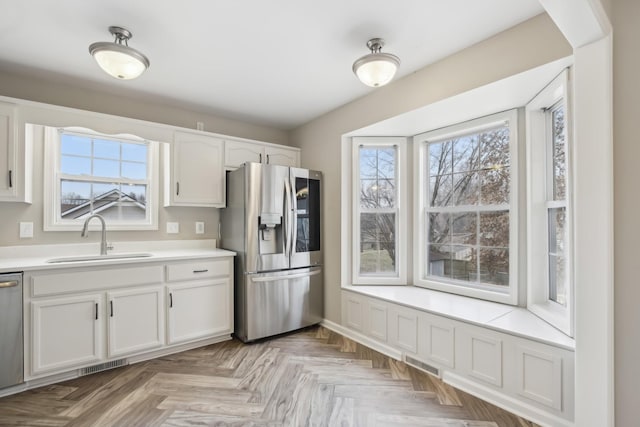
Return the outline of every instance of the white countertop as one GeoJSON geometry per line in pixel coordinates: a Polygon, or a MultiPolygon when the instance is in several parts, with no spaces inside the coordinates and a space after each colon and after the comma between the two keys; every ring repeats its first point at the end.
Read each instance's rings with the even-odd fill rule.
{"type": "Polygon", "coordinates": [[[110,243],[114,248],[107,253],[111,255],[135,253],[148,253],[152,256],[133,258],[101,259],[97,260],[51,263],[46,262],[51,259],[65,257],[98,255],[100,251],[100,243],[67,244],[47,245],[33,245],[0,247],[0,273],[52,269],[58,269],[78,267],[116,265],[182,260],[235,256],[235,252],[216,248],[214,240],[201,240],[144,241],[134,242],[116,242],[110,243]]]}
{"type": "Polygon", "coordinates": [[[573,351],[575,350],[575,341],[536,316],[525,308],[481,300],[413,286],[372,286],[352,285],[342,287],[342,289],[373,297],[419,310],[503,332],[573,351]]]}

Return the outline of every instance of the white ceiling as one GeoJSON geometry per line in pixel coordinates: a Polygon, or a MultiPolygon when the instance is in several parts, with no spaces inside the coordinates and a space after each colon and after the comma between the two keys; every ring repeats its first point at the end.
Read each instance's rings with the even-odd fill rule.
{"type": "Polygon", "coordinates": [[[543,12],[538,0],[238,0],[58,0],[20,0],[3,3],[0,15],[0,70],[30,74],[36,77],[110,92],[284,129],[291,129],[374,90],[361,84],[351,72],[352,61],[369,52],[365,45],[368,38],[383,37],[387,43],[383,51],[393,53],[401,58],[399,78],[543,12]],[[94,42],[114,40],[106,28],[111,25],[123,26],[134,33],[129,45],[145,53],[151,61],[150,69],[137,80],[119,81],[103,73],[88,53],[88,45],[94,42]]]}

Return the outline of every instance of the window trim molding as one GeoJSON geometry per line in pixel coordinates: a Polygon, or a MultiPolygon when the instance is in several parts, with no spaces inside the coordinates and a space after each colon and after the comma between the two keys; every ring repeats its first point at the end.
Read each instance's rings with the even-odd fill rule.
{"type": "Polygon", "coordinates": [[[351,141],[351,154],[352,158],[351,167],[351,180],[352,200],[350,212],[352,220],[351,280],[354,285],[407,285],[407,255],[406,251],[408,214],[409,207],[407,185],[408,168],[406,154],[408,141],[406,137],[353,137],[351,141]],[[359,170],[359,146],[378,147],[397,147],[396,181],[397,215],[396,248],[396,275],[383,276],[359,275],[360,261],[359,255],[360,243],[359,228],[360,224],[359,205],[360,181],[359,170]]]}
{"type": "MultiPolygon", "coordinates": [[[[59,128],[48,126],[42,126],[43,132],[44,158],[48,160],[44,161],[44,181],[43,192],[44,210],[43,231],[78,231],[81,221],[61,220],[58,202],[60,198],[60,189],[58,183],[61,177],[58,172],[60,159],[60,135],[59,128]]],[[[87,128],[73,127],[68,127],[64,130],[89,136],[107,136],[114,139],[121,139],[125,141],[149,142],[147,157],[148,179],[149,185],[147,199],[147,214],[144,222],[135,222],[107,221],[107,229],[114,231],[143,231],[159,229],[158,217],[159,195],[159,143],[141,138],[131,134],[108,135],[87,128]]],[[[93,222],[89,224],[89,230],[99,230],[99,223],[93,222]]],[[[34,127],[39,125],[25,124],[34,127]]]]}
{"type": "Polygon", "coordinates": [[[519,209],[518,148],[519,144],[518,119],[518,109],[513,109],[419,134],[413,137],[414,177],[414,212],[413,227],[416,231],[413,246],[413,281],[415,286],[427,288],[485,300],[493,301],[513,305],[518,305],[519,284],[518,279],[519,243],[518,239],[519,209]],[[426,175],[427,165],[425,164],[426,142],[430,140],[434,141],[489,128],[505,121],[509,122],[510,138],[510,183],[511,187],[509,209],[510,234],[509,251],[509,285],[505,292],[498,289],[445,282],[426,278],[426,254],[424,238],[426,230],[425,217],[426,175]]]}
{"type": "Polygon", "coordinates": [[[527,187],[527,211],[529,215],[527,230],[527,309],[569,336],[574,337],[574,272],[575,264],[573,248],[574,244],[573,197],[574,168],[573,163],[574,142],[572,125],[573,117],[571,102],[570,69],[565,69],[543,89],[526,105],[527,187]],[[569,277],[567,289],[567,306],[562,305],[549,300],[549,263],[547,254],[548,242],[548,208],[558,203],[549,200],[549,166],[550,156],[548,152],[550,131],[547,127],[546,110],[560,102],[564,103],[566,122],[565,132],[567,193],[566,200],[567,236],[565,259],[567,266],[566,273],[569,277]],[[538,185],[540,175],[545,177],[543,185],[538,185]]]}

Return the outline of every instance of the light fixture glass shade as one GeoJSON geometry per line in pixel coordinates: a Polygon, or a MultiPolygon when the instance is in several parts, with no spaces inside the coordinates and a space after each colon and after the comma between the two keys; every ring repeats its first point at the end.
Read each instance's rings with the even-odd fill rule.
{"type": "Polygon", "coordinates": [[[370,87],[377,87],[385,85],[392,80],[400,64],[400,60],[397,56],[387,53],[381,53],[381,49],[384,45],[384,40],[380,38],[374,38],[367,41],[367,46],[372,52],[364,56],[355,61],[352,68],[354,72],[361,82],[370,87]]]}
{"type": "Polygon", "coordinates": [[[131,37],[131,33],[125,29],[120,27],[109,27],[109,30],[116,38],[115,42],[98,42],[90,45],[89,51],[103,70],[115,78],[127,80],[139,77],[150,65],[148,58],[140,52],[128,46],[127,41],[131,37]]]}
{"type": "Polygon", "coordinates": [[[371,87],[377,87],[385,85],[391,81],[395,75],[399,65],[399,59],[394,55],[383,53],[371,53],[357,60],[353,66],[353,70],[362,83],[371,87]]]}

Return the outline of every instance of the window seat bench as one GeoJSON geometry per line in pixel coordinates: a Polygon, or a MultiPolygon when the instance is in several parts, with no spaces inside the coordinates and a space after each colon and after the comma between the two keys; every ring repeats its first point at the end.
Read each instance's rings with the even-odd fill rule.
{"type": "Polygon", "coordinates": [[[341,287],[344,290],[360,294],[440,316],[469,323],[490,329],[558,347],[571,351],[575,351],[575,340],[550,325],[523,307],[512,306],[413,286],[379,286],[351,285],[341,287]]]}
{"type": "Polygon", "coordinates": [[[342,317],[340,325],[324,320],[325,326],[378,351],[441,378],[445,382],[543,426],[562,427],[574,426],[574,386],[575,344],[573,340],[523,308],[411,286],[357,286],[342,286],[342,317]]]}

